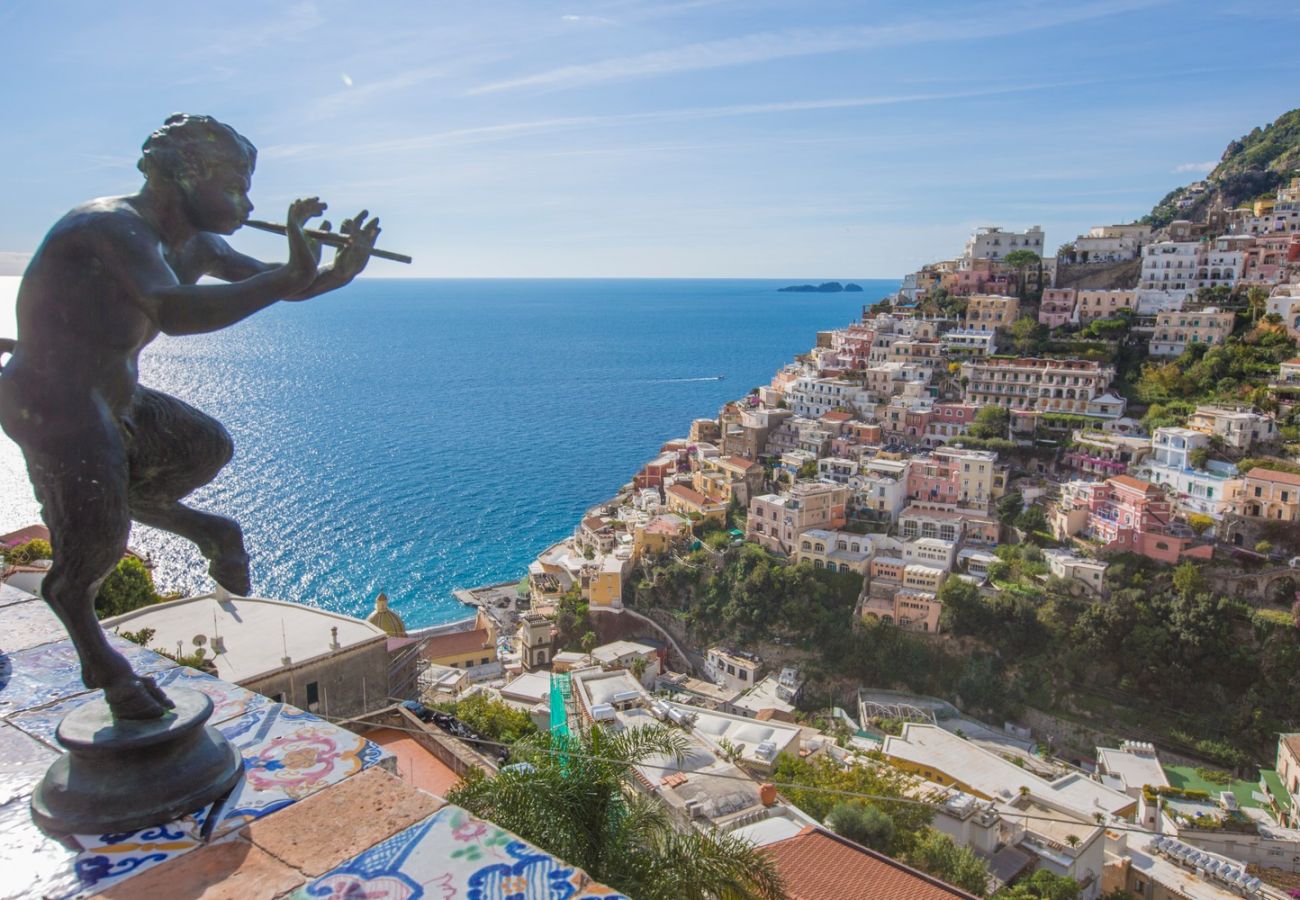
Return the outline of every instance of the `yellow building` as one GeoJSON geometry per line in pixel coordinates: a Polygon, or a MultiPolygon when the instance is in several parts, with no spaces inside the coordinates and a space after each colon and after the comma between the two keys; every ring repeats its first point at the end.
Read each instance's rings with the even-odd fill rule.
{"type": "Polygon", "coordinates": [[[974,294],[969,299],[965,315],[965,325],[967,329],[986,331],[1009,327],[1019,315],[1019,299],[1011,296],[984,294],[974,294]]]}
{"type": "Polygon", "coordinates": [[[1115,318],[1121,309],[1134,309],[1136,305],[1136,290],[1100,290],[1082,289],[1077,292],[1077,312],[1079,324],[1086,325],[1095,319],[1115,318]]]}
{"type": "Polygon", "coordinates": [[[480,609],[476,616],[473,628],[469,630],[435,635],[427,639],[420,657],[433,665],[441,665],[462,669],[469,669],[497,662],[496,629],[491,619],[480,609]]]}
{"type": "Polygon", "coordinates": [[[638,561],[648,555],[655,556],[666,553],[678,545],[688,540],[691,534],[690,522],[674,513],[656,516],[644,525],[637,527],[634,532],[633,555],[634,560],[638,561]]]}

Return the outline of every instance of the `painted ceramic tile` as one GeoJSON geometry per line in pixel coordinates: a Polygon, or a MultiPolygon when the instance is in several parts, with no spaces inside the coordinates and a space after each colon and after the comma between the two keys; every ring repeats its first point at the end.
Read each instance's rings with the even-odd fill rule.
{"type": "Polygon", "coordinates": [[[112,884],[200,846],[200,838],[193,821],[181,821],[153,827],[130,833],[87,836],[77,835],[74,839],[86,849],[75,857],[73,864],[80,891],[87,894],[98,893],[112,884]]]}
{"type": "Polygon", "coordinates": [[[273,703],[216,726],[239,750],[244,759],[244,775],[222,808],[211,835],[218,837],[251,821],[290,805],[298,800],[380,762],[386,755],[382,749],[361,737],[288,705],[273,703]]]}
{"type": "Polygon", "coordinates": [[[77,893],[80,887],[73,862],[76,851],[62,845],[39,830],[31,820],[27,798],[23,797],[0,805],[0,870],[0,897],[66,897],[77,893]]]}
{"type": "MultiPolygon", "coordinates": [[[[199,691],[209,696],[214,707],[209,723],[213,725],[250,713],[272,703],[269,699],[212,677],[191,668],[177,667],[158,672],[154,677],[163,688],[184,688],[199,691]]],[[[96,690],[74,696],[60,702],[11,715],[7,721],[62,753],[55,736],[58,725],[67,714],[88,701],[102,697],[102,691],[96,690]]]]}
{"type": "MultiPolygon", "coordinates": [[[[81,680],[80,664],[70,641],[64,640],[12,654],[8,659],[11,669],[8,682],[0,686],[0,715],[8,716],[19,711],[32,709],[88,692],[81,680]]],[[[110,640],[123,654],[138,674],[154,674],[176,666],[175,662],[110,634],[110,640]]],[[[12,608],[5,611],[5,625],[7,629],[12,608]]]]}
{"type": "Polygon", "coordinates": [[[296,891],[295,900],[335,897],[344,898],[363,896],[377,900],[405,900],[416,897],[444,898],[464,897],[470,900],[568,900],[579,897],[619,898],[623,895],[594,886],[583,872],[539,850],[506,831],[474,817],[459,807],[449,806],[384,841],[296,891]]]}
{"type": "Polygon", "coordinates": [[[18,729],[6,724],[0,724],[0,806],[30,796],[51,763],[57,758],[57,754],[18,729]]]}
{"type": "Polygon", "coordinates": [[[13,654],[56,641],[68,639],[67,631],[45,602],[38,599],[29,599],[25,602],[14,603],[4,607],[4,628],[0,635],[0,649],[7,653],[13,654]]]}

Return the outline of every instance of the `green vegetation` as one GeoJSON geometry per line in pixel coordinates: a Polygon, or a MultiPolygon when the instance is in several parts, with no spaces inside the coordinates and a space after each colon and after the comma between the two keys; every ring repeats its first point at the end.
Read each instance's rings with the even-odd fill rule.
{"type": "Polygon", "coordinates": [[[1255,130],[1228,144],[1221,160],[1206,178],[1210,189],[1196,197],[1190,207],[1179,209],[1178,201],[1190,196],[1185,188],[1175,189],[1165,196],[1141,222],[1161,228],[1176,219],[1203,219],[1206,212],[1218,205],[1231,209],[1249,200],[1268,195],[1300,166],[1300,109],[1285,113],[1271,124],[1255,130]]]}
{"type": "Polygon", "coordinates": [[[500,700],[494,699],[481,692],[476,692],[459,700],[438,705],[439,709],[452,714],[472,728],[485,739],[510,744],[537,733],[537,729],[528,714],[500,700]]]}
{"type": "Polygon", "coordinates": [[[634,788],[634,764],[658,755],[681,756],[686,746],[680,733],[655,725],[614,734],[598,727],[582,732],[562,744],[548,734],[535,735],[515,744],[512,753],[517,763],[492,778],[476,776],[447,795],[449,800],[583,869],[596,880],[630,896],[652,900],[707,900],[736,897],[777,898],[784,896],[782,882],[770,858],[743,840],[720,832],[680,832],[673,828],[667,812],[657,801],[634,788]]]}
{"type": "Polygon", "coordinates": [[[772,777],[776,782],[806,786],[783,789],[783,794],[795,805],[848,839],[888,854],[982,897],[985,892],[988,873],[983,861],[968,848],[956,846],[951,839],[929,827],[934,813],[930,807],[912,802],[901,802],[908,799],[909,777],[883,762],[842,766],[823,756],[803,760],[784,754],[778,758],[772,777]],[[846,802],[830,790],[867,794],[884,799],[846,802]]]}
{"type": "MultiPolygon", "coordinates": [[[[994,895],[995,900],[1076,900],[1081,894],[1081,888],[1078,882],[1066,876],[1057,875],[1045,869],[1038,869],[1030,875],[1019,880],[1014,884],[1005,888],[994,895]]],[[[1122,896],[1128,897],[1127,891],[1122,896]]]]}
{"type": "Polygon", "coordinates": [[[1211,592],[1195,564],[1169,568],[1139,556],[1113,556],[1105,581],[1108,597],[1102,602],[1079,582],[1048,578],[1041,550],[1029,543],[999,547],[991,576],[997,589],[984,591],[953,577],[940,588],[946,638],[909,632],[870,617],[849,627],[861,577],[786,563],[751,544],[727,550],[721,561],[703,552],[644,571],[634,587],[634,605],[666,610],[685,624],[693,641],[703,646],[721,639],[747,645],[780,639],[816,656],[804,666],[812,690],[834,690],[837,683],[894,687],[953,699],[970,714],[994,718],[1017,714],[1024,705],[1133,730],[1134,734],[1180,746],[1230,769],[1272,757],[1276,734],[1300,719],[1300,629],[1261,621],[1244,601],[1211,592]]]}
{"type": "Polygon", "coordinates": [[[7,563],[13,565],[28,565],[37,560],[47,560],[52,559],[52,548],[49,542],[41,539],[34,539],[15,546],[4,551],[3,555],[7,563]]]}
{"type": "Polygon", "coordinates": [[[123,614],[139,608],[161,602],[166,599],[156,591],[151,574],[142,561],[134,556],[125,556],[117,565],[102,584],[95,602],[96,618],[103,619],[123,614]]]}

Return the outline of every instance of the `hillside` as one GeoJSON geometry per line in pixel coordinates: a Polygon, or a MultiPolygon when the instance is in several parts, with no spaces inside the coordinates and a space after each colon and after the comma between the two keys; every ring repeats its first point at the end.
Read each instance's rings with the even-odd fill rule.
{"type": "Polygon", "coordinates": [[[1141,222],[1161,228],[1175,219],[1203,220],[1208,211],[1217,207],[1231,208],[1270,193],[1281,183],[1300,172],[1300,108],[1282,115],[1274,122],[1231,142],[1224,151],[1220,161],[1205,179],[1208,189],[1198,195],[1189,190],[1189,186],[1178,188],[1166,195],[1141,222]],[[1178,203],[1185,199],[1194,199],[1191,204],[1180,209],[1178,203]]]}

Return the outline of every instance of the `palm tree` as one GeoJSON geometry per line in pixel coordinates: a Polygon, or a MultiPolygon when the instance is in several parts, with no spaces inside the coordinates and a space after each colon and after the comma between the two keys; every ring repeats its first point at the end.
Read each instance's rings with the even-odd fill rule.
{"type": "Polygon", "coordinates": [[[680,732],[659,725],[614,732],[595,724],[568,739],[536,734],[511,746],[515,764],[491,778],[475,777],[448,794],[449,800],[585,870],[593,879],[641,900],[711,900],[741,898],[775,900],[784,896],[783,885],[770,858],[746,841],[723,833],[677,832],[659,802],[634,790],[634,765],[655,757],[681,759],[689,746],[680,732]]]}

